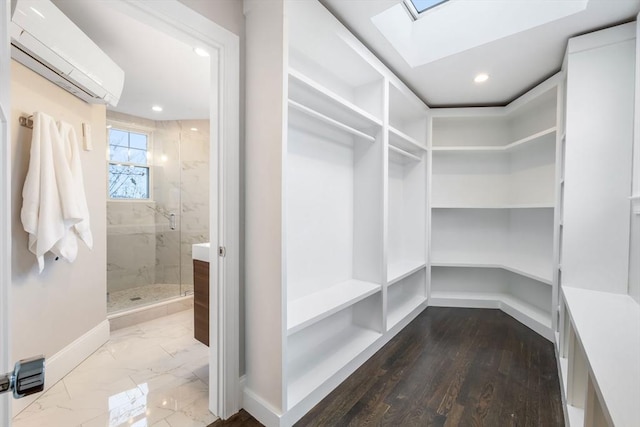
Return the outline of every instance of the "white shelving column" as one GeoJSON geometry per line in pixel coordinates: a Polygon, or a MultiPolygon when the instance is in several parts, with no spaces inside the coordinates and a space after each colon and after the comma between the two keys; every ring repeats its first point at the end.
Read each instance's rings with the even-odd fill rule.
{"type": "Polygon", "coordinates": [[[287,327],[285,371],[286,381],[286,411],[304,414],[323,395],[344,379],[344,372],[358,366],[353,362],[379,339],[384,331],[382,294],[383,278],[383,168],[384,150],[383,123],[385,78],[363,55],[367,54],[325,10],[317,5],[286,1],[288,48],[288,109],[286,148],[284,164],[284,204],[283,227],[287,327]]]}
{"type": "Polygon", "coordinates": [[[637,425],[640,417],[640,305],[630,278],[630,247],[631,223],[634,215],[631,202],[632,186],[634,127],[637,136],[639,122],[635,111],[638,78],[636,37],[637,31],[636,23],[629,23],[570,39],[563,68],[566,73],[566,138],[562,139],[563,173],[559,186],[559,200],[561,205],[558,250],[558,280],[561,290],[559,335],[556,340],[559,369],[567,426],[605,427],[637,425]]]}
{"type": "Polygon", "coordinates": [[[317,1],[245,1],[247,32],[247,110],[246,319],[247,379],[244,394],[244,408],[267,426],[291,426],[369,358],[426,307],[426,227],[427,107],[317,1]]]}
{"type": "Polygon", "coordinates": [[[389,100],[387,184],[388,188],[387,203],[387,235],[386,320],[387,330],[398,329],[402,327],[425,307],[426,301],[426,264],[427,238],[426,230],[427,128],[427,108],[415,95],[394,79],[388,86],[389,100]]]}
{"type": "Polygon", "coordinates": [[[432,146],[431,237],[431,282],[430,305],[499,308],[547,338],[553,339],[552,316],[554,233],[556,195],[556,169],[558,76],[554,76],[505,107],[444,109],[431,109],[432,146]]]}

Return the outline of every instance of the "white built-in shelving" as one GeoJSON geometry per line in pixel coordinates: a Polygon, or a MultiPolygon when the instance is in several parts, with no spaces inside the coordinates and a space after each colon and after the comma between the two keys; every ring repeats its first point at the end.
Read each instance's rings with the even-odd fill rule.
{"type": "Polygon", "coordinates": [[[448,151],[455,152],[515,152],[516,150],[523,149],[531,145],[543,143],[548,140],[548,136],[553,136],[556,131],[556,127],[554,126],[505,145],[494,146],[496,145],[484,146],[469,145],[453,146],[437,146],[433,147],[433,151],[444,152],[448,151]]]}
{"type": "Polygon", "coordinates": [[[318,114],[332,119],[349,127],[365,132],[370,129],[374,129],[382,125],[381,119],[357,105],[326,88],[299,72],[294,70],[289,70],[289,99],[290,101],[314,111],[318,114]]]}
{"type": "Polygon", "coordinates": [[[640,336],[637,329],[640,324],[640,306],[628,295],[615,294],[565,286],[562,290],[563,315],[558,354],[562,389],[571,426],[583,426],[585,417],[598,420],[589,425],[600,426],[634,426],[640,418],[640,410],[637,404],[640,400],[640,336]]]}
{"type": "Polygon", "coordinates": [[[409,315],[426,303],[427,297],[426,279],[427,253],[426,231],[427,221],[427,108],[418,98],[405,87],[395,82],[389,82],[388,90],[389,96],[387,184],[388,189],[386,206],[387,268],[386,284],[387,288],[386,321],[387,330],[391,330],[409,315]]]}
{"type": "Polygon", "coordinates": [[[640,122],[634,119],[634,103],[629,88],[636,86],[636,106],[639,99],[637,62],[639,49],[635,41],[637,34],[636,23],[629,23],[570,39],[563,67],[564,79],[561,94],[564,113],[561,119],[562,140],[558,151],[560,180],[557,184],[557,235],[554,262],[556,266],[554,284],[558,289],[557,303],[560,311],[556,337],[556,352],[567,424],[571,427],[595,427],[636,426],[640,417],[640,309],[638,293],[634,294],[632,280],[632,264],[638,260],[633,251],[633,233],[628,196],[632,188],[634,140],[640,122]]]}
{"type": "Polygon", "coordinates": [[[557,108],[559,76],[555,76],[505,107],[437,109],[431,111],[432,152],[431,197],[431,291],[429,301],[432,305],[499,308],[549,339],[553,340],[554,242],[556,195],[556,149],[558,142],[557,108]]]}
{"type": "Polygon", "coordinates": [[[248,214],[247,237],[253,244],[248,253],[247,301],[247,333],[247,347],[269,347],[262,358],[248,353],[245,406],[266,425],[291,425],[427,306],[427,240],[428,108],[317,1],[253,2],[246,15],[248,27],[248,58],[255,62],[252,68],[266,71],[248,76],[248,84],[261,86],[260,96],[248,97],[248,167],[255,167],[247,180],[248,200],[259,204],[259,209],[248,214]]]}
{"type": "Polygon", "coordinates": [[[350,306],[375,293],[380,291],[380,285],[363,281],[355,280],[349,280],[324,289],[315,293],[297,299],[288,303],[288,334],[292,334],[345,308],[350,306]]]}

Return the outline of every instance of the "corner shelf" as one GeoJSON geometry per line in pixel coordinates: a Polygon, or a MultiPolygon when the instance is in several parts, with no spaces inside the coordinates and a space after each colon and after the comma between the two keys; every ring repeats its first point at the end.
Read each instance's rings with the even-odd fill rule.
{"type": "Polygon", "coordinates": [[[431,205],[432,209],[554,209],[556,203],[550,202],[552,203],[542,203],[520,204],[515,204],[511,205],[507,204],[475,205],[449,204],[435,203],[431,205]]]}
{"type": "Polygon", "coordinates": [[[287,306],[287,331],[288,335],[293,334],[351,305],[352,305],[381,290],[381,286],[373,283],[352,279],[337,284],[310,295],[289,302],[287,306]]]}
{"type": "Polygon", "coordinates": [[[431,148],[435,152],[509,152],[535,144],[547,142],[555,142],[555,139],[549,139],[545,137],[555,134],[557,128],[554,126],[508,144],[503,146],[435,146],[431,148]]]}
{"type": "Polygon", "coordinates": [[[430,305],[436,306],[459,307],[490,308],[495,308],[500,309],[543,336],[550,340],[553,340],[553,332],[551,329],[551,314],[516,297],[507,293],[495,292],[457,292],[433,291],[429,300],[430,305]]]}
{"type": "Polygon", "coordinates": [[[373,136],[382,125],[382,121],[378,118],[322,86],[296,70],[289,69],[289,99],[300,105],[304,106],[324,116],[335,120],[347,126],[373,136]]]}
{"type": "Polygon", "coordinates": [[[461,262],[445,261],[432,261],[431,265],[435,267],[469,268],[496,268],[505,270],[531,279],[551,286],[553,282],[552,274],[551,272],[552,268],[550,267],[549,276],[548,277],[537,272],[535,273],[531,271],[532,270],[522,266],[516,266],[510,263],[497,263],[474,261],[461,262]]]}

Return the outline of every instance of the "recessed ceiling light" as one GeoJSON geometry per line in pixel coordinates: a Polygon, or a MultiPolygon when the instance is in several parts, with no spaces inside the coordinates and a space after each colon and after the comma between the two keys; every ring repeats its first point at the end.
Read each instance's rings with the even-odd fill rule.
{"type": "Polygon", "coordinates": [[[476,75],[474,79],[474,82],[477,83],[481,83],[485,82],[489,79],[489,75],[485,73],[481,73],[477,75],[476,75]]]}
{"type": "Polygon", "coordinates": [[[200,47],[196,47],[195,49],[194,47],[194,51],[198,56],[207,57],[209,56],[209,53],[204,49],[200,47]]]}
{"type": "Polygon", "coordinates": [[[193,127],[191,128],[190,129],[190,130],[195,132],[198,131],[198,128],[193,127]]]}
{"type": "Polygon", "coordinates": [[[155,105],[153,107],[152,105],[152,110],[156,112],[160,112],[164,110],[163,109],[161,106],[155,105]]]}

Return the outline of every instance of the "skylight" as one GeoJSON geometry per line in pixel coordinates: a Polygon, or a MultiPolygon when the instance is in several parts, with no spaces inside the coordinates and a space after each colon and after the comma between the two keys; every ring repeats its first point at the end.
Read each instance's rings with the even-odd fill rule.
{"type": "Polygon", "coordinates": [[[446,58],[477,47],[487,45],[503,38],[509,37],[586,10],[590,0],[547,0],[543,1],[521,0],[474,0],[452,0],[444,2],[440,0],[403,0],[370,18],[372,22],[410,67],[414,68],[446,58]],[[433,7],[418,15],[414,2],[421,10],[429,5],[433,7]]]}
{"type": "Polygon", "coordinates": [[[449,0],[404,0],[408,5],[410,10],[415,17],[420,14],[427,10],[439,5],[449,0]]]}

